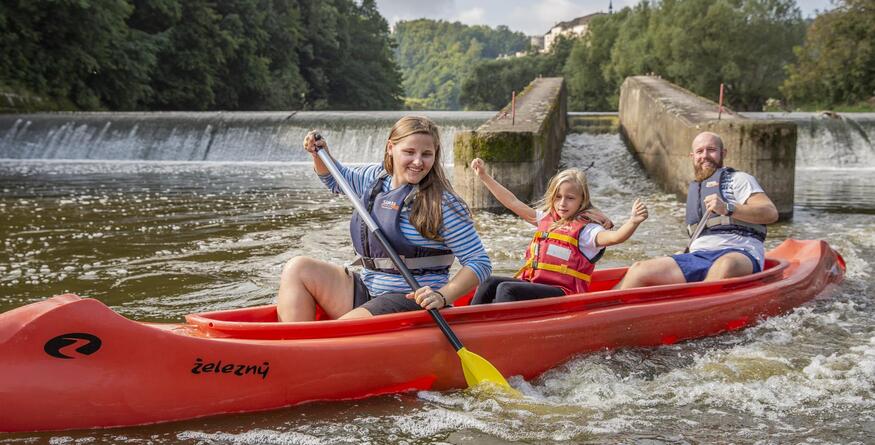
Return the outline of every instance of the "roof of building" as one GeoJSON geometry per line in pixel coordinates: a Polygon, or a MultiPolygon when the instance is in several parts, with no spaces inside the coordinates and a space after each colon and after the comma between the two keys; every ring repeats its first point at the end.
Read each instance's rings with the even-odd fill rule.
{"type": "Polygon", "coordinates": [[[551,29],[558,27],[565,29],[573,28],[573,27],[586,24],[590,21],[595,17],[606,14],[599,12],[575,18],[569,21],[560,22],[553,26],[551,29]]]}

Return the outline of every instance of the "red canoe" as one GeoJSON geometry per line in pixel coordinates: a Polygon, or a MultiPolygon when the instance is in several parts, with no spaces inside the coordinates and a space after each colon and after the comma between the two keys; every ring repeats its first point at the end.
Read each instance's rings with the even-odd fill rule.
{"type": "MultiPolygon", "coordinates": [[[[272,306],[189,315],[185,324],[142,323],[126,319],[97,300],[63,295],[0,314],[0,431],[33,431],[125,426],[179,420],[211,415],[273,409],[318,400],[345,400],[419,389],[443,390],[467,387],[457,356],[426,312],[401,313],[363,320],[278,323],[272,306]]],[[[844,273],[844,260],[823,241],[786,241],[768,254],[766,271],[751,276],[715,282],[653,287],[621,291],[608,290],[624,275],[626,269],[606,269],[594,273],[593,293],[516,303],[459,307],[441,311],[465,346],[494,364],[506,376],[521,375],[528,380],[580,353],[606,348],[656,346],[743,328],[765,317],[782,313],[813,298],[829,284],[841,281],[844,273]]]]}

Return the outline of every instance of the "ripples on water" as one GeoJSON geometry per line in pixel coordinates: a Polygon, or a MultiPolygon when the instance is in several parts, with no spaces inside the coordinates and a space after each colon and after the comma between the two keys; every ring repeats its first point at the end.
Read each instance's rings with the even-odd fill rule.
{"type": "MultiPolygon", "coordinates": [[[[7,435],[8,442],[86,443],[109,441],[125,443],[485,443],[870,443],[875,431],[875,313],[869,301],[873,291],[869,269],[875,247],[873,180],[869,174],[808,168],[798,172],[795,220],[770,227],[770,248],[786,237],[828,239],[848,262],[847,281],[802,308],[739,332],[659,348],[609,351],[578,357],[532,381],[510,380],[530,398],[523,402],[483,397],[463,391],[406,394],[354,402],[313,404],[276,411],[98,432],[7,435]]],[[[326,192],[308,165],[273,164],[42,162],[24,161],[0,163],[0,249],[0,309],[5,310],[67,291],[98,298],[126,316],[142,320],[177,321],[186,313],[270,303],[276,290],[281,264],[294,255],[305,254],[340,263],[352,257],[346,226],[351,206],[326,192]]],[[[686,244],[682,234],[683,206],[652,183],[614,135],[569,135],[562,163],[568,166],[587,166],[594,203],[622,224],[635,197],[644,197],[652,215],[629,242],[609,250],[601,267],[626,265],[635,260],[677,251],[686,244]]],[[[508,215],[478,214],[478,228],[499,274],[515,271],[532,228],[508,215]]]]}

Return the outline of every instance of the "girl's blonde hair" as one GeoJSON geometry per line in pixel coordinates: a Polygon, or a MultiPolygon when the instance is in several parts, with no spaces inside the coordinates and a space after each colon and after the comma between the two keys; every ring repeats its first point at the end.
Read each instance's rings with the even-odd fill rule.
{"type": "Polygon", "coordinates": [[[545,194],[536,206],[545,212],[552,213],[558,190],[563,183],[569,182],[576,185],[582,196],[580,207],[571,216],[555,221],[550,230],[566,224],[582,216],[587,216],[586,211],[592,208],[586,175],[583,171],[575,168],[569,168],[561,171],[552,177],[548,184],[545,194]]]}
{"type": "Polygon", "coordinates": [[[466,203],[456,194],[446,176],[441,161],[441,147],[439,131],[436,124],[427,117],[419,116],[405,116],[395,123],[391,130],[387,141],[383,164],[384,168],[389,174],[393,174],[393,160],[388,148],[390,142],[395,145],[408,136],[415,134],[427,134],[432,137],[435,149],[435,160],[431,169],[419,184],[419,191],[412,204],[409,221],[425,238],[437,241],[444,241],[439,233],[442,226],[442,208],[443,192],[448,192],[456,198],[458,204],[453,206],[453,210],[470,217],[471,215],[466,203]]]}

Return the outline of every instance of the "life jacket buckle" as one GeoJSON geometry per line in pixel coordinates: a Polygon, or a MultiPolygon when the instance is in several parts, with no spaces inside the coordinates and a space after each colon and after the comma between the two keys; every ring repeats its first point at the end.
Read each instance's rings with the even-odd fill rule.
{"type": "Polygon", "coordinates": [[[361,257],[361,261],[362,265],[365,269],[374,270],[378,269],[377,268],[376,264],[373,258],[371,258],[361,257]]]}

